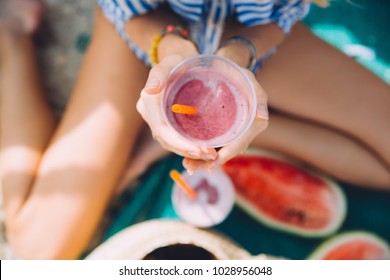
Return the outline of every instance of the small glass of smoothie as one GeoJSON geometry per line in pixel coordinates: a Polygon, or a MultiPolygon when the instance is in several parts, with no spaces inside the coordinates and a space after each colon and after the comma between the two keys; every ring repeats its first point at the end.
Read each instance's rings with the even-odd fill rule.
{"type": "Polygon", "coordinates": [[[161,103],[163,115],[166,122],[183,136],[199,146],[215,148],[225,146],[240,138],[250,127],[254,119],[256,111],[256,94],[251,81],[240,67],[228,59],[214,55],[199,55],[188,59],[177,65],[170,73],[165,91],[161,94],[161,103]],[[172,107],[178,105],[196,109],[189,113],[174,113],[172,107]]]}
{"type": "Polygon", "coordinates": [[[230,178],[222,169],[216,168],[212,174],[203,169],[199,169],[190,176],[187,172],[183,172],[181,176],[197,195],[195,199],[190,198],[176,182],[174,185],[172,191],[172,202],[174,210],[180,219],[197,227],[205,228],[214,226],[224,221],[230,213],[235,203],[235,191],[233,183],[230,178]]]}

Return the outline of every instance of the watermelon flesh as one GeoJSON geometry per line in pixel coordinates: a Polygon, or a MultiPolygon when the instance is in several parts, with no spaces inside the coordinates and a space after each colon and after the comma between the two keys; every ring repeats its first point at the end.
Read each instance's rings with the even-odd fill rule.
{"type": "Polygon", "coordinates": [[[382,260],[390,258],[390,251],[388,246],[385,241],[371,233],[358,232],[356,233],[348,233],[340,234],[327,241],[321,245],[315,251],[309,259],[335,260],[382,260]]]}
{"type": "Polygon", "coordinates": [[[384,256],[385,250],[379,246],[374,246],[376,245],[364,240],[355,240],[340,246],[331,251],[322,258],[328,260],[367,260],[381,258],[380,256],[384,256]]]}
{"type": "Polygon", "coordinates": [[[324,236],[332,233],[339,228],[345,214],[345,200],[338,186],[330,180],[306,170],[302,167],[285,159],[257,151],[253,154],[239,156],[231,160],[224,165],[224,170],[230,177],[235,187],[239,205],[254,217],[272,227],[298,234],[308,236],[324,236]]]}

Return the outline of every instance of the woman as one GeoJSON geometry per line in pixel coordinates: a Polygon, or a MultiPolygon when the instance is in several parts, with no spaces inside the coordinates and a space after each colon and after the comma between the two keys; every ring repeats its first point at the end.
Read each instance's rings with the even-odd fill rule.
{"type": "MultiPolygon", "coordinates": [[[[145,99],[155,99],[162,89],[168,72],[177,63],[186,57],[197,54],[197,49],[191,42],[173,34],[164,36],[158,47],[159,64],[151,72],[120,37],[101,9],[97,10],[93,39],[86,55],[71,100],[58,126],[42,95],[31,38],[38,25],[42,6],[39,0],[2,1],[1,25],[0,39],[2,79],[1,88],[1,172],[9,240],[22,258],[59,259],[78,258],[95,232],[104,211],[132,152],[143,121],[134,108],[140,92],[144,110],[138,106],[149,125],[154,128],[156,122],[144,113],[154,104],[145,99]]],[[[287,37],[279,26],[272,22],[247,28],[233,21],[221,36],[223,40],[237,34],[247,37],[255,46],[259,58],[278,45],[277,53],[267,60],[256,77],[269,96],[269,103],[273,111],[269,128],[254,139],[252,144],[281,151],[306,161],[340,179],[358,184],[386,188],[390,185],[389,173],[390,151],[387,144],[390,131],[388,123],[390,99],[389,86],[314,36],[303,26],[297,25],[287,37]]],[[[187,25],[169,7],[163,6],[153,12],[122,22],[127,37],[144,52],[150,48],[150,38],[169,25],[187,25]]],[[[202,154],[210,155],[221,163],[245,148],[253,137],[267,126],[267,113],[264,109],[259,114],[263,119],[255,123],[252,132],[238,145],[222,149],[217,153],[212,149],[200,150],[197,156],[191,156],[181,142],[170,142],[162,135],[155,135],[167,147],[189,158],[184,163],[190,169],[203,164],[202,154]]],[[[241,44],[231,44],[219,50],[218,54],[226,56],[245,67],[250,57],[249,51],[243,56],[241,44]]],[[[265,105],[265,93],[252,76],[261,104],[265,105]]],[[[151,160],[140,157],[147,162],[151,160]]]]}

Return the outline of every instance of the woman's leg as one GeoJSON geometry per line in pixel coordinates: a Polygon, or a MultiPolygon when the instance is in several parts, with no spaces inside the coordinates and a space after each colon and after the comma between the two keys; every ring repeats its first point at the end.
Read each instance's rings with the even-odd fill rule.
{"type": "MultiPolygon", "coordinates": [[[[388,145],[390,137],[390,87],[377,77],[354,61],[313,35],[308,29],[301,25],[297,25],[279,48],[277,54],[269,59],[262,70],[258,74],[259,81],[269,96],[269,105],[278,110],[323,126],[328,127],[336,133],[346,134],[357,146],[364,150],[361,154],[371,153],[373,158],[377,158],[378,164],[382,164],[388,171],[390,167],[390,146],[388,145]]],[[[325,142],[328,147],[318,145],[318,149],[326,149],[333,154],[335,160],[343,156],[345,150],[338,145],[330,145],[325,142]]],[[[346,174],[353,174],[356,162],[352,162],[343,167],[346,174]]],[[[373,178],[372,174],[368,169],[365,174],[367,178],[373,178]]],[[[303,149],[301,157],[306,157],[303,149]]],[[[365,183],[376,185],[374,181],[365,183]]],[[[308,141],[302,139],[306,145],[308,141]]],[[[291,144],[286,142],[287,146],[291,144]]]]}
{"type": "Polygon", "coordinates": [[[390,173],[382,163],[368,150],[363,147],[357,142],[347,136],[320,125],[311,123],[289,116],[277,114],[271,114],[269,127],[262,133],[256,137],[252,144],[254,146],[278,151],[293,157],[299,159],[336,178],[343,181],[362,186],[366,186],[386,189],[390,189],[390,173]]]}
{"type": "MultiPolygon", "coordinates": [[[[42,109],[24,111],[22,106],[35,107],[36,100],[34,96],[25,99],[30,92],[21,91],[17,92],[3,91],[1,95],[2,142],[1,155],[2,175],[8,236],[22,258],[77,258],[87,244],[94,232],[132,149],[139,130],[143,122],[136,110],[135,105],[148,73],[147,68],[136,58],[103,15],[98,11],[95,24],[95,29],[92,42],[84,59],[78,81],[67,109],[58,127],[48,145],[32,146],[35,138],[42,137],[42,133],[33,133],[35,129],[26,130],[37,117],[42,113],[42,109]],[[19,114],[18,119],[4,112],[8,107],[19,114]],[[25,166],[11,166],[10,162],[24,162],[25,166]],[[25,150],[33,152],[35,157],[31,159],[25,150]],[[15,129],[20,133],[13,138],[15,129]],[[14,151],[20,151],[17,159],[14,151]]],[[[20,85],[26,81],[16,80],[20,85]]]]}
{"type": "Polygon", "coordinates": [[[1,131],[0,135],[1,153],[1,166],[0,171],[4,175],[11,171],[20,173],[21,175],[4,182],[5,186],[9,184],[19,186],[14,188],[5,188],[5,196],[12,198],[5,200],[5,208],[7,212],[17,212],[24,201],[29,188],[33,180],[33,176],[39,163],[42,152],[46,147],[55,127],[54,117],[43,95],[41,82],[39,76],[34,46],[32,42],[33,33],[40,20],[41,3],[37,1],[16,0],[15,2],[2,0],[0,3],[3,15],[0,19],[0,92],[1,96],[0,109],[1,131]],[[20,9],[23,13],[17,13],[20,9]]]}

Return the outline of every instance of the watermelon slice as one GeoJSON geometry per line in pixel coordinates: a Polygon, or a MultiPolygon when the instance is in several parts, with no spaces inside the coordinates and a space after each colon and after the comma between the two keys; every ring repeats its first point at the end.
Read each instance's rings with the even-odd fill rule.
{"type": "Polygon", "coordinates": [[[345,197],[339,186],[331,179],[307,169],[287,157],[271,152],[258,149],[250,149],[247,154],[238,156],[226,163],[223,168],[233,181],[237,197],[237,204],[245,211],[259,221],[273,228],[308,237],[321,237],[330,235],[338,230],[345,217],[346,207],[345,197]]]}
{"type": "Polygon", "coordinates": [[[390,259],[390,249],[388,244],[384,240],[372,233],[361,231],[357,231],[355,232],[348,232],[337,235],[326,241],[319,246],[309,257],[309,259],[332,260],[381,260],[390,259]]]}

